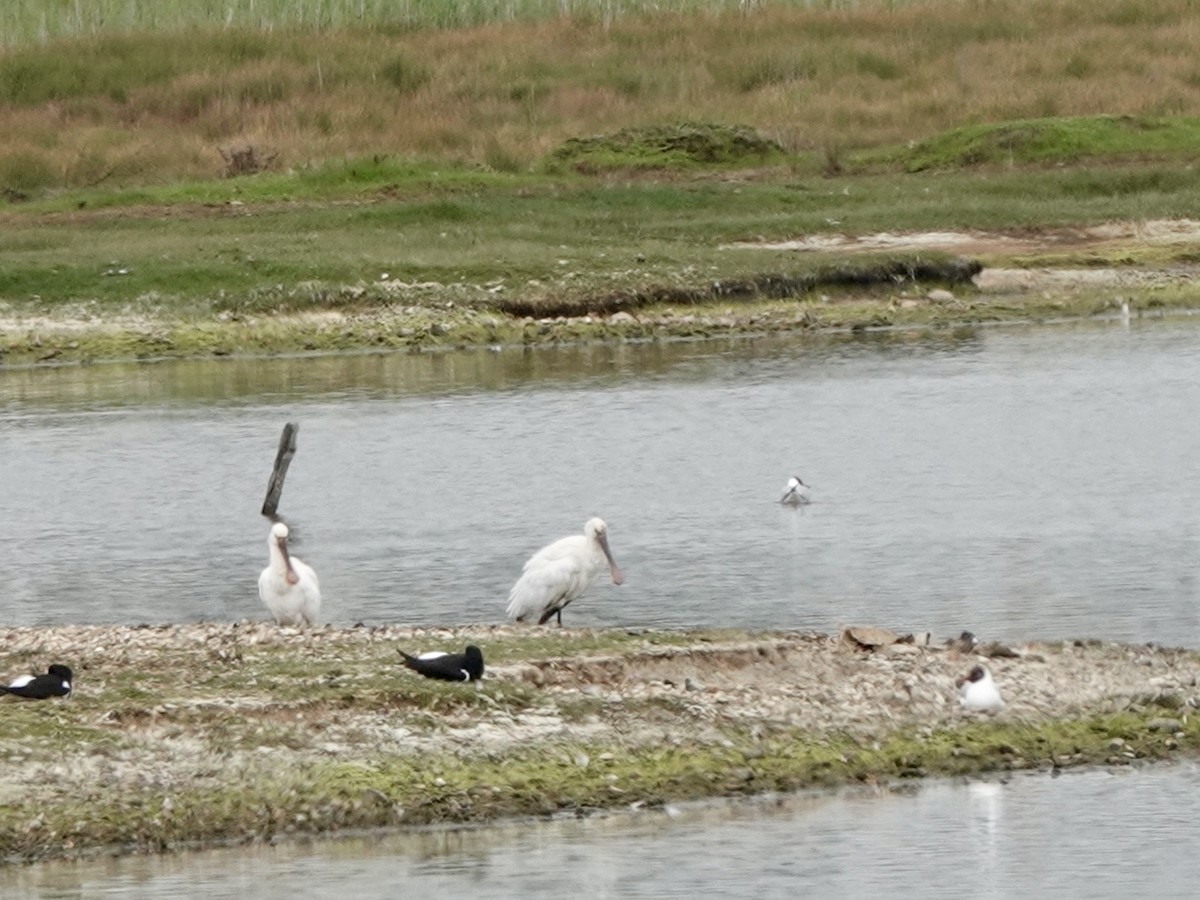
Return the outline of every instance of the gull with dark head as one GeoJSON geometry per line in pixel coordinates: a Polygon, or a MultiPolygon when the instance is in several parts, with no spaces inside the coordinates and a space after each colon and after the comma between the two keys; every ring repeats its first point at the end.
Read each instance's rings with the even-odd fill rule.
{"type": "Polygon", "coordinates": [[[563,608],[586,592],[603,570],[607,568],[613,584],[622,585],[624,577],[609,548],[607,524],[601,519],[593,517],[586,522],[583,533],[562,538],[539,550],[524,565],[522,574],[510,592],[507,613],[510,619],[520,622],[536,622],[542,625],[555,616],[560,627],[563,608]]]}
{"type": "Polygon", "coordinates": [[[996,712],[1004,707],[1004,702],[989,670],[983,664],[974,666],[967,674],[957,679],[956,684],[959,689],[960,704],[966,709],[990,712],[996,712]]]}
{"type": "Polygon", "coordinates": [[[288,550],[289,529],[284,522],[275,522],[268,535],[269,564],[261,573],[258,584],[260,598],[274,616],[276,623],[282,626],[296,626],[315,625],[320,611],[321,597],[318,579],[314,570],[298,558],[291,556],[288,550]]]}

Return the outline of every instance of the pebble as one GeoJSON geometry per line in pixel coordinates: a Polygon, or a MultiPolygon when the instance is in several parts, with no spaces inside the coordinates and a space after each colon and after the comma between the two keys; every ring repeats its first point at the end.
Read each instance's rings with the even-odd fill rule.
{"type": "Polygon", "coordinates": [[[1173,718],[1164,718],[1151,719],[1147,724],[1147,728],[1152,731],[1168,731],[1174,733],[1182,730],[1183,724],[1180,720],[1173,718]]]}

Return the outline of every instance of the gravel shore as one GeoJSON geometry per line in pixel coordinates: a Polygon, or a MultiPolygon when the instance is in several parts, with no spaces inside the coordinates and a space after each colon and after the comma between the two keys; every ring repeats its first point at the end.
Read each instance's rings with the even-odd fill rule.
{"type": "Polygon", "coordinates": [[[843,634],[589,631],[504,627],[421,629],[393,626],[298,631],[258,622],[150,627],[9,628],[3,631],[5,677],[64,661],[76,671],[75,695],[68,701],[6,701],[0,723],[0,847],[9,860],[106,850],[151,851],[366,826],[465,821],[801,787],[805,784],[1155,758],[1194,750],[1200,738],[1189,717],[1200,698],[1200,654],[1187,650],[1086,641],[955,651],[936,641],[865,647],[843,634]],[[399,666],[397,649],[459,649],[468,642],[482,646],[489,670],[480,687],[427,681],[399,666]],[[988,664],[1008,704],[995,716],[961,710],[954,681],[979,660],[988,664]]]}

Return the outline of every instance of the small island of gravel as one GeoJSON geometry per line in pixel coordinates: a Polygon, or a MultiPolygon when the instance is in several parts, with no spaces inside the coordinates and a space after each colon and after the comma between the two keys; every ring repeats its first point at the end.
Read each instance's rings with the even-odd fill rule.
{"type": "Polygon", "coordinates": [[[575,630],[476,626],[442,629],[389,626],[292,630],[257,621],[232,624],[8,628],[2,635],[12,673],[66,660],[76,671],[75,695],[67,702],[5,700],[0,723],[0,846],[7,861],[223,845],[356,828],[490,822],[506,818],[571,813],[867,782],[883,786],[926,775],[967,775],[1094,764],[1127,764],[1194,753],[1200,733],[1189,714],[1199,695],[1200,655],[1192,651],[1079,640],[957,651],[935,640],[866,647],[842,634],[719,631],[575,630]],[[401,667],[397,648],[458,648],[468,642],[482,647],[489,666],[481,686],[430,682],[401,667]],[[997,716],[962,711],[954,681],[981,659],[984,652],[1008,704],[997,716]]]}

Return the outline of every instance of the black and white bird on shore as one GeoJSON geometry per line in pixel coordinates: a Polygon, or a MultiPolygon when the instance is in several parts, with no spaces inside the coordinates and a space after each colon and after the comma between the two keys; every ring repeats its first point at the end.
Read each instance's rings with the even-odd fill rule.
{"type": "Polygon", "coordinates": [[[966,674],[955,681],[960,693],[960,703],[965,709],[989,712],[997,712],[1004,707],[1004,702],[997,686],[987,668],[982,665],[976,665],[966,674]]]}
{"type": "Polygon", "coordinates": [[[462,654],[450,654],[438,651],[425,652],[414,656],[398,649],[404,665],[427,678],[450,681],[476,681],[482,678],[484,671],[484,661],[481,649],[474,645],[468,645],[462,654]]]}
{"type": "Polygon", "coordinates": [[[40,700],[56,697],[68,697],[72,690],[72,670],[63,664],[54,664],[49,666],[47,673],[34,676],[28,674],[19,676],[7,685],[0,685],[0,691],[25,699],[40,700]]]}
{"type": "Polygon", "coordinates": [[[809,486],[805,484],[799,476],[792,476],[788,481],[779,502],[786,505],[795,506],[804,505],[810,503],[809,492],[809,486]]]}

